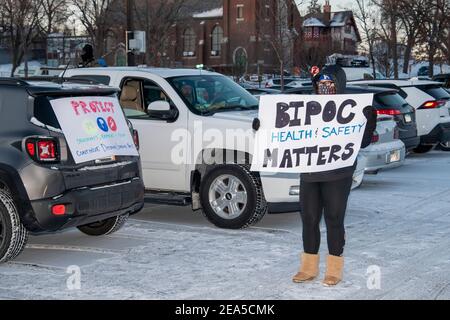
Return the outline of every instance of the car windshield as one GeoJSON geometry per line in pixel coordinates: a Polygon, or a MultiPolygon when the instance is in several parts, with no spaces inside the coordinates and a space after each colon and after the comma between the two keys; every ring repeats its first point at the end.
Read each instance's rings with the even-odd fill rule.
{"type": "Polygon", "coordinates": [[[243,88],[228,78],[220,75],[199,75],[197,76],[188,76],[176,77],[168,79],[171,84],[180,95],[191,110],[198,114],[209,115],[219,112],[224,112],[236,110],[252,110],[258,108],[258,100],[249,93],[243,88]]]}

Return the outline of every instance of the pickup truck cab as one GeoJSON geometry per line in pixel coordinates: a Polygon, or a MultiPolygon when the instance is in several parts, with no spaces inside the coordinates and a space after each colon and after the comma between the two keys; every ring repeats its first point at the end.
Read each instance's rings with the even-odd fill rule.
{"type": "MultiPolygon", "coordinates": [[[[261,174],[250,171],[251,156],[253,152],[253,138],[252,121],[258,114],[258,100],[232,80],[220,74],[201,70],[123,67],[125,68],[97,68],[71,69],[66,72],[65,77],[96,81],[121,89],[120,102],[125,112],[140,136],[140,149],[143,173],[147,196],[162,203],[192,205],[193,210],[201,210],[210,222],[219,227],[235,229],[247,227],[257,222],[268,212],[290,212],[299,210],[299,174],[261,174]]],[[[362,181],[358,178],[357,185],[362,181]]]]}

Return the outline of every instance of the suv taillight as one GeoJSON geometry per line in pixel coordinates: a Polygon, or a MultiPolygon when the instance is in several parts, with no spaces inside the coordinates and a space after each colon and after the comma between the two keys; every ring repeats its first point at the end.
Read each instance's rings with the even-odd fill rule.
{"type": "Polygon", "coordinates": [[[389,115],[391,116],[400,115],[402,114],[400,110],[392,109],[378,109],[377,112],[378,115],[389,115]]]}
{"type": "Polygon", "coordinates": [[[140,145],[139,138],[139,136],[138,131],[133,129],[133,140],[136,147],[139,152],[140,145]]]}
{"type": "Polygon", "coordinates": [[[56,140],[52,138],[31,138],[26,140],[26,149],[30,157],[34,160],[38,162],[55,162],[59,161],[58,145],[56,140]]]}
{"type": "Polygon", "coordinates": [[[444,100],[436,100],[434,101],[428,101],[423,104],[418,108],[421,109],[434,109],[439,108],[445,105],[446,103],[446,101],[444,100]]]}

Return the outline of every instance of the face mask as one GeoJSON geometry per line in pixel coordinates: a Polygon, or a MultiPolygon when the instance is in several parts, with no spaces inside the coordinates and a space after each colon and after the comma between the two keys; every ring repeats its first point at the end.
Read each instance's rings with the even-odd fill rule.
{"type": "Polygon", "coordinates": [[[321,95],[333,95],[337,94],[336,87],[333,81],[320,81],[318,84],[318,94],[321,95]]]}

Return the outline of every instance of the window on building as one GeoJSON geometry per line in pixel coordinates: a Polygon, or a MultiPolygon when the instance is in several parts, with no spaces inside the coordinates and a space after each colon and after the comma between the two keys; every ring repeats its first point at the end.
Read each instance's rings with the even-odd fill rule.
{"type": "Polygon", "coordinates": [[[220,56],[221,52],[222,45],[223,41],[223,30],[220,26],[216,26],[213,30],[212,32],[211,55],[214,56],[220,56]]]}
{"type": "Polygon", "coordinates": [[[187,28],[184,32],[183,36],[184,40],[184,44],[183,55],[188,57],[191,56],[195,56],[196,46],[196,35],[193,29],[191,28],[187,28]]]}
{"type": "Polygon", "coordinates": [[[244,6],[242,5],[237,5],[237,20],[244,20],[244,6]]]}
{"type": "Polygon", "coordinates": [[[352,32],[352,25],[348,24],[345,26],[345,33],[347,34],[351,34],[352,32]]]}
{"type": "Polygon", "coordinates": [[[317,39],[320,37],[320,28],[316,27],[314,27],[313,30],[313,36],[316,40],[317,39]]]}
{"type": "Polygon", "coordinates": [[[314,29],[310,27],[306,27],[305,30],[305,38],[307,39],[311,39],[312,37],[312,29],[314,29]]]}
{"type": "Polygon", "coordinates": [[[271,14],[270,5],[265,5],[265,13],[266,19],[270,19],[271,18],[271,14]]]}

